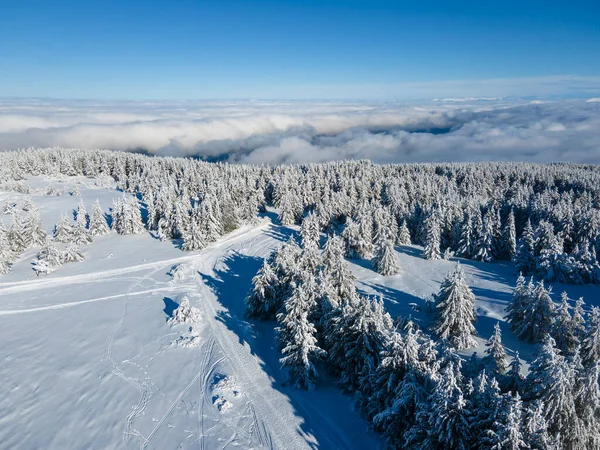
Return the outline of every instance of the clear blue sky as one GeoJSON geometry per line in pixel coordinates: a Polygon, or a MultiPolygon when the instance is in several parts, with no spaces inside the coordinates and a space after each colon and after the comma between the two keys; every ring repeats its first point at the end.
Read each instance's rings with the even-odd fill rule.
{"type": "Polygon", "coordinates": [[[443,82],[436,90],[444,94],[444,82],[459,80],[516,79],[524,77],[539,79],[559,75],[572,75],[586,79],[570,89],[583,91],[599,84],[600,74],[600,1],[502,1],[329,1],[218,1],[0,0],[0,96],[81,98],[167,99],[204,98],[296,98],[322,96],[361,97],[411,94],[411,83],[443,82]]]}

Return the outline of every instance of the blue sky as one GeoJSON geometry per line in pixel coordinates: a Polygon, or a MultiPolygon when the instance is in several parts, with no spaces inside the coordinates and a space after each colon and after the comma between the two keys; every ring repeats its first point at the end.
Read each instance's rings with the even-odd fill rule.
{"type": "Polygon", "coordinates": [[[409,98],[463,96],[503,96],[508,95],[573,96],[600,95],[600,2],[596,1],[440,1],[278,1],[144,1],[0,0],[0,97],[37,97],[121,99],[283,98],[409,98]]]}

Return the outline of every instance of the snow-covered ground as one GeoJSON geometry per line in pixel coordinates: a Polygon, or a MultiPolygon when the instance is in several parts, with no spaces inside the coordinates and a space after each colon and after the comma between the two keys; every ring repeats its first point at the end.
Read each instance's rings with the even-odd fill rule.
{"type": "MultiPolygon", "coordinates": [[[[241,228],[199,252],[183,253],[175,244],[158,241],[148,234],[121,236],[111,232],[83,248],[87,260],[61,266],[53,274],[38,277],[30,267],[37,250],[28,250],[0,281],[0,448],[90,449],[269,448],[365,449],[382,447],[382,441],[353,410],[352,398],[343,395],[326,375],[312,392],[300,391],[286,385],[286,373],[280,368],[272,323],[258,323],[244,319],[244,300],[252,278],[271,251],[297,230],[277,225],[269,213],[258,225],[241,228]],[[180,324],[167,322],[185,296],[200,313],[200,319],[180,324]]],[[[367,260],[352,262],[360,292],[382,295],[392,316],[410,315],[424,327],[428,322],[425,299],[433,293],[456,261],[425,261],[420,247],[397,247],[403,273],[385,278],[375,273],[367,260]]],[[[480,353],[497,320],[501,323],[504,343],[527,362],[536,348],[517,341],[502,318],[517,277],[509,264],[487,264],[464,260],[463,265],[476,299],[480,353]]],[[[50,230],[62,214],[74,210],[82,198],[89,211],[97,198],[106,212],[114,199],[123,195],[108,184],[81,178],[58,180],[31,179],[27,182],[35,189],[30,197],[39,208],[44,225],[50,230]],[[76,185],[75,195],[52,196],[38,195],[50,184],[71,193],[76,185]]],[[[598,286],[554,286],[554,300],[565,289],[573,299],[583,295],[588,306],[600,302],[598,286]]],[[[22,203],[26,195],[4,192],[0,194],[0,207],[9,199],[22,203]]]]}

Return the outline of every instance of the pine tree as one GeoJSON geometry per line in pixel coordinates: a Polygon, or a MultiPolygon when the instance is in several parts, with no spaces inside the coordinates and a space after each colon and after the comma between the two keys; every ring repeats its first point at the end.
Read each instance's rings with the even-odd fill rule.
{"type": "Polygon", "coordinates": [[[545,450],[553,448],[558,448],[553,446],[554,442],[548,431],[548,425],[545,416],[545,406],[543,402],[539,400],[535,400],[528,405],[524,422],[524,431],[525,441],[527,442],[531,449],[540,450],[545,450]]]}
{"type": "Polygon", "coordinates": [[[539,281],[532,293],[530,302],[523,314],[523,319],[516,331],[518,337],[531,343],[540,342],[551,330],[554,319],[554,304],[550,297],[550,291],[545,289],[543,282],[539,281]]]}
{"type": "Polygon", "coordinates": [[[11,248],[8,238],[8,234],[2,223],[0,221],[0,274],[4,274],[8,273],[11,269],[14,254],[11,248]]]}
{"type": "Polygon", "coordinates": [[[493,262],[494,249],[496,244],[494,238],[494,217],[490,208],[487,212],[483,220],[483,224],[481,232],[477,238],[476,245],[475,243],[476,251],[474,259],[484,262],[493,262]]]}
{"type": "Polygon", "coordinates": [[[579,343],[577,338],[574,334],[573,325],[573,320],[570,311],[569,299],[567,293],[563,292],[561,296],[561,304],[557,307],[554,315],[555,319],[551,329],[551,334],[556,342],[557,346],[561,351],[563,355],[570,355],[579,343]]]}
{"type": "Polygon", "coordinates": [[[545,406],[545,418],[548,424],[548,428],[551,434],[566,430],[574,434],[578,433],[579,422],[576,414],[574,393],[575,381],[575,372],[566,359],[560,354],[553,338],[547,335],[535,360],[531,363],[530,372],[527,378],[528,392],[531,397],[543,401],[545,406]]]}
{"type": "Polygon", "coordinates": [[[428,217],[427,224],[427,230],[425,247],[424,251],[424,255],[425,259],[433,260],[437,260],[441,258],[440,251],[440,244],[441,234],[438,220],[436,216],[433,214],[428,217]]]}
{"type": "Polygon", "coordinates": [[[206,241],[203,235],[200,226],[193,219],[190,224],[189,230],[185,231],[183,235],[183,243],[182,248],[186,251],[194,251],[202,249],[206,246],[206,241]]]}
{"type": "Polygon", "coordinates": [[[470,448],[490,448],[492,441],[492,437],[490,433],[496,418],[496,413],[501,396],[499,387],[496,379],[492,378],[490,380],[484,368],[472,382],[472,388],[467,393],[470,404],[469,425],[471,433],[470,448]]]}
{"type": "Polygon", "coordinates": [[[248,317],[263,320],[273,320],[281,307],[283,300],[279,291],[277,277],[268,261],[264,259],[262,267],[252,281],[253,287],[246,299],[246,313],[248,317]]]}
{"type": "Polygon", "coordinates": [[[400,267],[397,255],[392,242],[389,238],[378,244],[375,255],[373,259],[373,264],[375,271],[381,275],[386,276],[397,275],[400,271],[400,267]]]}
{"type": "Polygon", "coordinates": [[[171,325],[188,324],[192,325],[198,323],[200,319],[200,310],[197,308],[190,305],[189,298],[186,296],[184,296],[181,301],[177,308],[173,311],[173,315],[168,319],[167,323],[171,325]]]}
{"type": "Polygon", "coordinates": [[[372,248],[372,244],[366,241],[362,235],[358,224],[349,217],[346,222],[346,225],[342,234],[345,244],[345,252],[347,257],[353,259],[358,259],[367,257],[370,253],[372,248]]]}
{"type": "Polygon", "coordinates": [[[521,389],[523,384],[524,378],[521,371],[522,364],[519,357],[519,353],[520,352],[516,351],[510,363],[508,371],[505,378],[504,388],[506,391],[517,392],[521,389]]]}
{"type": "Polygon", "coordinates": [[[478,345],[472,336],[476,333],[473,324],[476,320],[474,301],[475,297],[466,282],[465,275],[460,264],[457,264],[455,270],[447,274],[436,297],[436,306],[437,316],[432,328],[435,333],[443,339],[448,339],[450,343],[458,349],[464,349],[478,345]]]}
{"type": "Polygon", "coordinates": [[[469,210],[465,212],[463,221],[460,227],[460,235],[457,253],[462,256],[469,258],[473,257],[475,253],[475,248],[473,224],[472,218],[469,210]]]}
{"type": "Polygon", "coordinates": [[[599,383],[600,371],[600,362],[596,361],[588,366],[580,369],[575,386],[575,403],[577,415],[580,419],[581,433],[580,440],[584,448],[599,448],[600,444],[600,431],[598,428],[598,418],[600,410],[600,387],[599,383]]]}
{"type": "Polygon", "coordinates": [[[469,449],[468,444],[471,438],[468,423],[469,410],[461,388],[461,382],[460,367],[456,367],[455,362],[450,362],[445,368],[429,400],[430,404],[427,425],[429,429],[423,448],[449,448],[461,450],[469,449]]]}
{"type": "Polygon", "coordinates": [[[494,422],[493,433],[493,444],[490,450],[516,450],[529,448],[525,440],[521,430],[522,424],[522,414],[523,408],[521,398],[517,392],[514,396],[509,393],[504,395],[501,404],[501,410],[497,413],[498,419],[494,422]]]}
{"type": "Polygon", "coordinates": [[[28,225],[29,233],[31,237],[31,245],[36,246],[40,246],[44,244],[48,238],[48,234],[42,225],[41,219],[37,210],[33,210],[29,217],[28,225]]]}
{"type": "Polygon", "coordinates": [[[411,235],[406,223],[406,220],[403,220],[400,226],[397,240],[397,244],[400,245],[411,245],[411,235]]]}
{"type": "Polygon", "coordinates": [[[318,219],[315,214],[311,212],[303,220],[301,226],[300,233],[302,240],[302,246],[304,249],[313,248],[319,248],[320,231],[318,219]]]}
{"type": "Polygon", "coordinates": [[[27,232],[23,218],[15,212],[12,215],[11,220],[11,224],[8,233],[8,239],[10,243],[11,249],[13,253],[18,254],[20,253],[29,247],[31,243],[30,239],[31,237],[30,233],[27,232]]]}
{"type": "Polygon", "coordinates": [[[102,210],[100,204],[97,199],[95,203],[94,202],[92,213],[89,224],[89,231],[92,236],[98,236],[107,234],[110,231],[105,215],[102,210]]]}
{"type": "Polygon", "coordinates": [[[535,245],[532,226],[531,225],[531,221],[528,219],[527,223],[519,240],[516,252],[513,260],[516,270],[526,275],[532,274],[535,269],[536,265],[534,250],[535,252],[535,245]]]}
{"type": "Polygon", "coordinates": [[[525,317],[526,310],[530,305],[533,292],[533,279],[527,285],[522,274],[519,274],[514,291],[513,290],[512,300],[506,308],[506,314],[505,318],[510,322],[512,330],[517,330],[520,328],[525,317]]]}
{"type": "Polygon", "coordinates": [[[73,232],[73,228],[71,224],[65,215],[62,215],[59,221],[56,225],[54,229],[54,240],[58,242],[64,243],[68,243],[72,241],[73,232]]]}
{"type": "Polygon", "coordinates": [[[305,284],[301,284],[296,287],[292,296],[285,301],[284,310],[276,316],[280,325],[277,329],[278,337],[282,350],[283,357],[279,360],[283,367],[287,367],[291,381],[295,387],[313,389],[318,375],[314,365],[316,361],[326,356],[326,352],[318,346],[315,327],[308,319],[310,312],[316,305],[314,292],[309,292],[305,284]]]}
{"type": "Polygon", "coordinates": [[[54,246],[54,244],[48,239],[37,254],[37,258],[32,265],[34,265],[33,269],[37,275],[42,274],[49,274],[62,264],[62,256],[60,250],[54,246]]]}
{"type": "Polygon", "coordinates": [[[124,197],[121,199],[116,201],[113,208],[113,228],[120,234],[125,235],[136,234],[144,232],[145,230],[137,200],[133,197],[124,197]]]}
{"type": "Polygon", "coordinates": [[[583,340],[581,352],[583,361],[585,365],[590,365],[597,361],[600,361],[600,308],[594,306],[591,310],[589,320],[588,330],[583,340]]]}
{"type": "Polygon", "coordinates": [[[75,244],[70,244],[61,254],[61,262],[64,264],[74,262],[79,262],[84,260],[85,258],[84,254],[81,251],[79,247],[75,244]]]}
{"type": "Polygon", "coordinates": [[[330,300],[337,305],[345,299],[354,296],[356,291],[354,283],[355,278],[343,256],[344,246],[343,242],[339,236],[332,236],[326,241],[325,248],[323,255],[323,274],[329,281],[330,286],[333,290],[330,294],[330,300]]]}
{"type": "Polygon", "coordinates": [[[72,227],[71,238],[71,242],[77,245],[84,245],[93,241],[89,231],[88,226],[89,217],[86,210],[84,203],[81,201],[76,211],[75,218],[75,223],[72,227]]]}
{"type": "Polygon", "coordinates": [[[490,372],[492,374],[496,374],[501,375],[505,373],[508,368],[508,358],[501,341],[501,332],[499,322],[497,322],[494,328],[494,332],[486,344],[487,348],[485,352],[488,356],[484,358],[483,362],[490,372]]]}
{"type": "Polygon", "coordinates": [[[505,259],[512,260],[517,252],[516,231],[514,209],[511,209],[507,221],[503,230],[503,255],[505,259]]]}

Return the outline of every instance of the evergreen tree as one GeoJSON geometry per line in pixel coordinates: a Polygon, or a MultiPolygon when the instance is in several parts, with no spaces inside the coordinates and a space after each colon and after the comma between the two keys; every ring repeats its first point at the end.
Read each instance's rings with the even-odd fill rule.
{"type": "Polygon", "coordinates": [[[84,254],[81,251],[79,247],[75,244],[70,244],[61,254],[61,262],[64,264],[74,262],[79,262],[84,260],[85,258],[84,254]]]}
{"type": "Polygon", "coordinates": [[[62,215],[59,221],[56,225],[54,229],[54,240],[58,242],[67,243],[71,242],[73,234],[73,228],[71,224],[65,215],[62,215]]]}
{"type": "Polygon", "coordinates": [[[345,243],[345,252],[347,257],[353,259],[358,259],[363,258],[371,253],[372,244],[366,241],[362,235],[358,224],[350,218],[348,218],[342,235],[345,243]]]}
{"type": "Polygon", "coordinates": [[[567,293],[563,292],[561,296],[561,304],[557,307],[554,315],[555,319],[551,329],[551,334],[555,341],[558,347],[564,355],[570,355],[579,343],[577,338],[574,333],[573,326],[573,320],[570,311],[569,299],[567,293]]]}
{"type": "Polygon", "coordinates": [[[508,368],[508,358],[506,353],[502,344],[500,327],[498,321],[494,328],[494,332],[486,344],[487,348],[485,352],[488,356],[484,358],[484,363],[492,375],[495,374],[501,375],[505,373],[508,368]]]}
{"type": "Polygon", "coordinates": [[[400,245],[411,245],[411,235],[406,223],[406,220],[403,220],[400,226],[398,235],[397,240],[397,244],[400,245]]]}
{"type": "Polygon", "coordinates": [[[98,236],[107,234],[110,231],[105,215],[102,210],[100,204],[97,199],[95,203],[94,202],[92,213],[89,224],[89,231],[91,236],[98,236]]]}
{"type": "Polygon", "coordinates": [[[525,317],[526,311],[530,304],[533,293],[533,280],[526,284],[525,279],[521,273],[517,280],[515,288],[513,292],[512,299],[508,306],[506,308],[506,314],[505,318],[510,322],[512,330],[518,330],[521,326],[525,317]]]}
{"type": "Polygon", "coordinates": [[[494,249],[496,244],[494,238],[494,217],[491,209],[487,211],[483,220],[483,224],[481,232],[477,238],[476,245],[476,252],[473,259],[484,262],[493,262],[494,258],[494,249]]]}
{"type": "Polygon", "coordinates": [[[496,416],[496,412],[500,401],[500,390],[497,381],[493,378],[489,379],[484,369],[472,382],[470,392],[467,392],[470,404],[469,427],[471,431],[470,448],[489,448],[493,441],[491,433],[496,416]]]}
{"type": "Polygon", "coordinates": [[[273,320],[281,307],[282,303],[282,299],[278,287],[278,281],[276,275],[268,261],[264,259],[262,267],[252,281],[253,287],[246,299],[246,313],[248,317],[263,320],[273,320]]]}
{"type": "Polygon", "coordinates": [[[60,250],[54,246],[54,245],[48,238],[37,255],[37,259],[33,262],[33,269],[37,275],[42,274],[49,274],[62,264],[62,256],[60,250]]]}
{"type": "Polygon", "coordinates": [[[75,222],[72,227],[71,234],[71,242],[77,245],[84,245],[93,241],[89,231],[88,226],[89,216],[88,215],[83,201],[81,201],[75,214],[75,222]]]}
{"type": "Polygon", "coordinates": [[[327,353],[318,346],[315,327],[308,319],[309,313],[316,305],[314,292],[309,292],[305,284],[300,284],[295,289],[293,295],[285,301],[284,310],[276,316],[280,325],[277,330],[283,356],[280,361],[283,366],[288,368],[290,379],[295,387],[313,389],[317,375],[314,362],[325,357],[327,353]]]}
{"type": "Polygon", "coordinates": [[[9,272],[11,268],[14,255],[10,245],[7,232],[2,223],[0,221],[0,274],[5,274],[9,272]]]}
{"type": "Polygon", "coordinates": [[[433,214],[428,217],[426,229],[427,230],[424,254],[425,259],[433,260],[437,260],[441,258],[440,251],[440,245],[441,233],[438,220],[436,216],[433,214]]]}
{"type": "Polygon", "coordinates": [[[536,265],[535,257],[534,253],[535,249],[535,245],[532,226],[531,225],[531,221],[528,219],[527,223],[519,240],[516,252],[513,260],[516,269],[523,274],[528,275],[534,272],[536,265]]]}
{"type": "Polygon", "coordinates": [[[186,230],[183,235],[183,244],[182,249],[188,251],[194,251],[202,249],[206,246],[206,241],[203,235],[202,231],[200,227],[195,220],[191,220],[189,230],[186,230]]]}
{"type": "Polygon", "coordinates": [[[521,430],[522,424],[522,414],[523,408],[521,398],[517,392],[514,396],[510,393],[503,395],[503,401],[500,403],[501,407],[497,414],[498,418],[494,423],[493,432],[493,444],[490,450],[516,450],[529,448],[525,440],[521,430]]]}
{"type": "Polygon", "coordinates": [[[544,416],[551,434],[558,433],[562,430],[567,430],[575,436],[579,433],[579,421],[576,413],[574,392],[575,382],[575,372],[566,359],[560,354],[553,338],[547,335],[535,360],[531,363],[530,372],[527,378],[528,392],[532,398],[541,400],[545,404],[544,416]]]}
{"type": "Polygon", "coordinates": [[[517,252],[516,231],[514,209],[511,209],[507,221],[503,230],[503,255],[505,259],[512,260],[517,252]]]}
{"type": "Polygon", "coordinates": [[[594,306],[591,310],[587,332],[583,340],[581,352],[583,361],[585,365],[589,365],[595,363],[596,361],[600,361],[600,308],[594,306]]]}
{"type": "Polygon", "coordinates": [[[526,309],[523,314],[523,319],[516,331],[518,337],[529,342],[540,342],[551,330],[554,319],[554,304],[550,297],[550,291],[545,289],[543,282],[538,282],[532,293],[530,301],[526,309]]]}
{"type": "Polygon", "coordinates": [[[301,226],[300,233],[302,240],[302,246],[304,249],[313,248],[319,248],[320,232],[319,223],[318,219],[315,214],[311,211],[303,220],[301,226]]]}
{"type": "Polygon", "coordinates": [[[545,407],[543,402],[539,400],[531,401],[526,411],[524,423],[524,431],[525,441],[527,442],[531,449],[540,450],[545,450],[553,448],[554,441],[551,437],[548,431],[548,425],[545,416],[545,407]]]}
{"type": "Polygon", "coordinates": [[[48,238],[48,234],[44,228],[43,228],[40,216],[36,209],[30,214],[27,229],[28,227],[28,233],[31,237],[31,245],[36,246],[40,246],[44,244],[48,238]]]}
{"type": "Polygon", "coordinates": [[[476,346],[476,342],[472,336],[476,333],[473,324],[476,319],[474,302],[475,298],[472,292],[466,282],[465,275],[460,264],[457,264],[455,270],[447,274],[436,297],[436,306],[437,316],[432,328],[435,333],[443,339],[448,339],[450,343],[458,349],[463,349],[476,346]]]}
{"type": "Polygon", "coordinates": [[[400,271],[400,267],[397,255],[394,249],[392,241],[388,239],[386,239],[377,245],[375,256],[373,260],[373,265],[376,272],[384,276],[389,276],[398,274],[400,271]]]}
{"type": "Polygon", "coordinates": [[[520,352],[516,351],[509,365],[509,368],[505,379],[506,381],[504,385],[505,390],[510,391],[514,393],[519,391],[522,387],[524,379],[523,375],[521,374],[521,370],[522,364],[519,357],[519,353],[520,352]]]}
{"type": "Polygon", "coordinates": [[[469,449],[469,444],[471,431],[468,424],[469,409],[461,388],[461,382],[460,367],[456,367],[455,362],[450,362],[444,369],[438,382],[429,399],[430,404],[427,423],[428,431],[424,444],[424,448],[449,448],[461,450],[469,449]]]}

